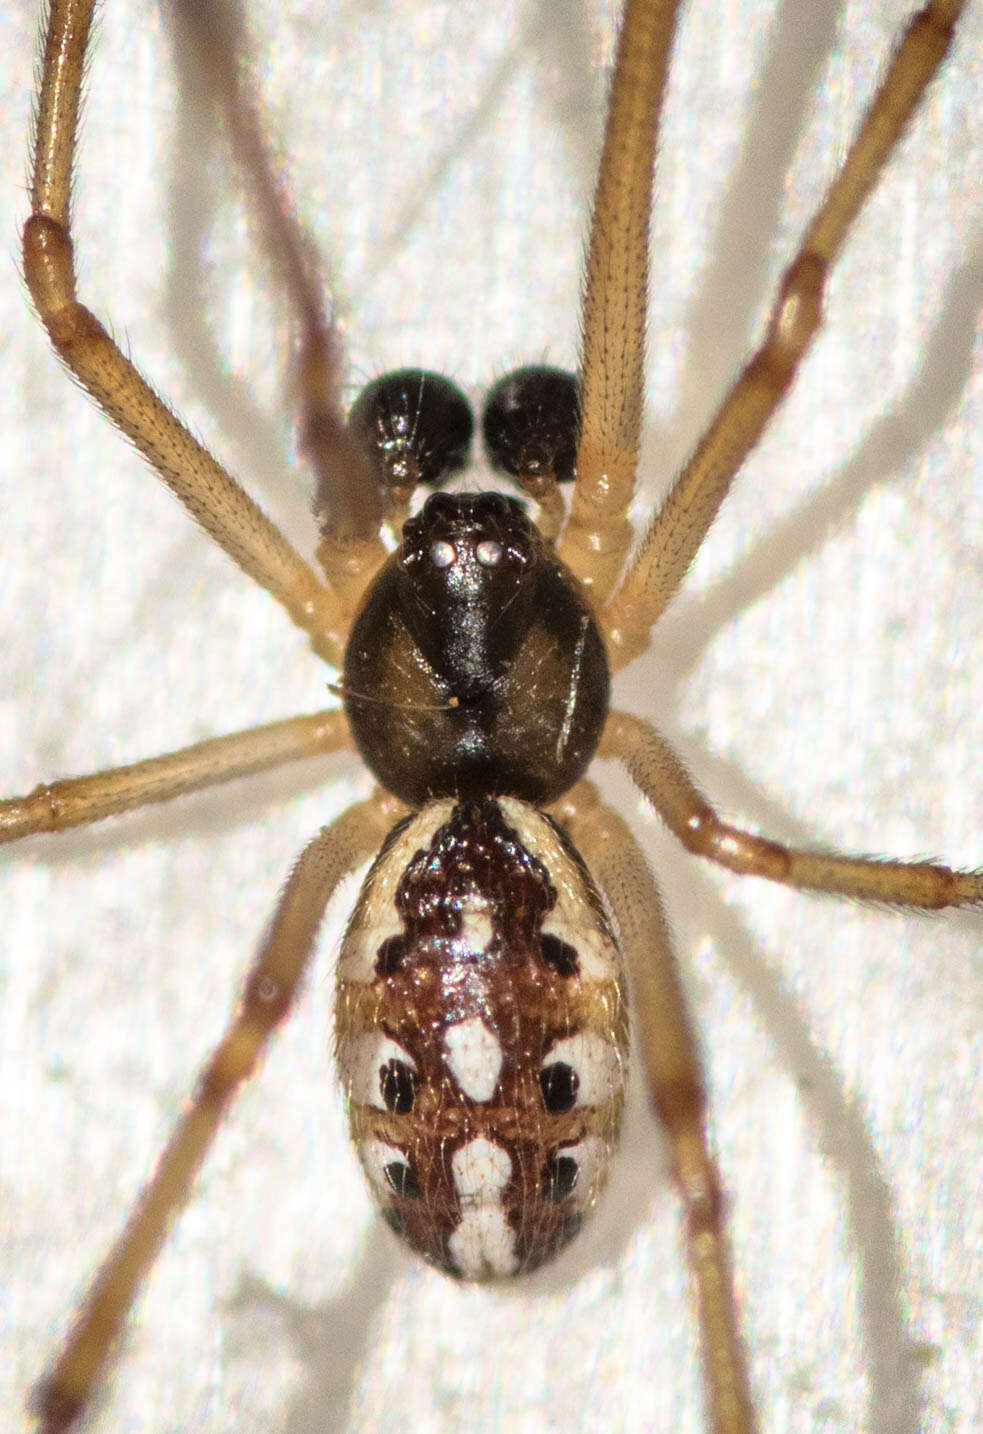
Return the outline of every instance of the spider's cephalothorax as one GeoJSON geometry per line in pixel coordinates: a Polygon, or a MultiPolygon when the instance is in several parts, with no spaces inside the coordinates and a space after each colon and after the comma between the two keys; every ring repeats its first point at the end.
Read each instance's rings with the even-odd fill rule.
{"type": "Polygon", "coordinates": [[[623,1103],[627,1026],[619,954],[593,883],[578,855],[553,823],[524,802],[509,797],[476,801],[437,800],[397,827],[369,873],[345,937],[339,965],[337,1019],[338,1052],[353,1138],[387,1220],[418,1252],[453,1275],[479,1279],[518,1273],[546,1261],[573,1235],[604,1178],[623,1103]]]}
{"type": "Polygon", "coordinates": [[[345,703],[353,735],[367,764],[384,787],[414,807],[442,795],[510,794],[540,805],[557,799],[582,775],[595,752],[608,710],[609,670],[596,622],[578,584],[515,501],[492,492],[474,496],[437,493],[405,527],[401,546],[381,570],[353,627],[344,665],[345,703]]]}

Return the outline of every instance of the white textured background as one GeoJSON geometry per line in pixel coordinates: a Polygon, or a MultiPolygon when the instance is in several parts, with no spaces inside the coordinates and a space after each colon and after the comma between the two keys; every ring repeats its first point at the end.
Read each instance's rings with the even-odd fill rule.
{"type": "MultiPolygon", "coordinates": [[[[648,657],[619,683],[621,700],[661,722],[726,811],[776,836],[983,865],[983,364],[980,353],[983,6],[972,5],[949,65],[849,246],[830,291],[829,322],[781,417],[754,457],[648,657]]],[[[983,917],[909,918],[814,900],[704,870],[673,847],[616,774],[606,779],[662,874],[705,1047],[762,1430],[904,1433],[982,1429],[983,917]]],[[[504,1291],[460,1289],[411,1261],[374,1216],[346,1139],[329,1057],[331,931],[299,1009],[228,1125],[148,1287],[92,1428],[102,1432],[595,1431],[702,1429],[700,1381],[674,1202],[645,1111],[633,1114],[618,1175],[592,1230],[555,1269],[504,1291]]],[[[259,67],[304,213],[332,263],[348,321],[352,379],[411,361],[447,369],[474,393],[516,361],[574,361],[579,253],[599,127],[612,6],[547,0],[518,4],[251,0],[259,67]]],[[[367,782],[340,759],[4,853],[0,871],[0,1380],[4,1427],[18,1428],[22,1397],[145,1176],[231,1001],[294,853],[367,782]]],[[[326,675],[276,607],[212,548],[57,369],[29,312],[17,269],[35,6],[14,0],[1,15],[0,432],[0,790],[132,759],[323,703],[326,675]]],[[[648,513],[759,328],[780,267],[844,146],[908,4],[692,0],[682,18],[655,220],[648,429],[638,509],[648,513]]],[[[291,462],[279,339],[237,199],[179,80],[157,6],[114,0],[105,6],[92,68],[77,204],[82,293],[129,344],[140,363],[308,553],[307,479],[291,462]]]]}

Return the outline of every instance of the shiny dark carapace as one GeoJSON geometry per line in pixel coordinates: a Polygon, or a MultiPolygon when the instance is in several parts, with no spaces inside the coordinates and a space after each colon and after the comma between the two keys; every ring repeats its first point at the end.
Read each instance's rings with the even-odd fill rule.
{"type": "Polygon", "coordinates": [[[585,595],[515,500],[496,493],[469,495],[437,493],[404,525],[402,545],[380,571],[354,624],[345,657],[343,686],[346,710],[359,751],[381,784],[414,808],[443,795],[478,798],[489,792],[517,796],[538,806],[557,799],[581,777],[594,754],[608,710],[609,674],[602,640],[585,595]]]}

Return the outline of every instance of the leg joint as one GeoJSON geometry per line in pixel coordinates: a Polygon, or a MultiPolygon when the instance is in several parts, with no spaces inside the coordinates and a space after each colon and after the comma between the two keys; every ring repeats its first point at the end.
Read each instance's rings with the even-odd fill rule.
{"type": "Polygon", "coordinates": [[[798,257],[784,275],[765,343],[758,355],[758,362],[770,381],[782,389],[788,386],[803,355],[821,323],[823,300],[828,264],[820,255],[807,252],[798,257]]]}
{"type": "Polygon", "coordinates": [[[71,238],[65,226],[46,215],[34,214],[25,223],[22,241],[25,278],[39,314],[46,323],[61,311],[75,303],[76,295],[73,247],[71,238]]]}
{"type": "Polygon", "coordinates": [[[790,854],[784,847],[721,821],[710,808],[703,808],[691,814],[681,828],[679,834],[686,848],[695,854],[704,857],[740,874],[749,874],[779,881],[787,881],[790,868],[790,854]]]}

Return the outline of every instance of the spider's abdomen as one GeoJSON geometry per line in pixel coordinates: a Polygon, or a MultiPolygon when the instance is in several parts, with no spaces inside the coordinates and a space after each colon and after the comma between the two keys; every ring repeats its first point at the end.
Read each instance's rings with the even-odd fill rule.
{"type": "Polygon", "coordinates": [[[477,1280],[515,1274],[542,1264],[573,1236],[603,1181],[620,1122],[626,1073],[627,1025],[620,955],[596,890],[580,858],[553,822],[519,800],[437,801],[396,827],[370,871],[345,936],[339,963],[336,1029],[338,1058],[354,1143],[388,1223],[430,1262],[461,1278],[477,1280]]]}
{"type": "Polygon", "coordinates": [[[608,710],[609,674],[602,639],[588,603],[575,578],[555,556],[517,502],[496,493],[468,495],[438,493],[404,526],[402,546],[381,569],[352,628],[344,663],[344,705],[359,751],[381,785],[414,808],[441,796],[478,797],[488,792],[513,795],[540,806],[559,798],[583,774],[596,749],[608,710]]]}

